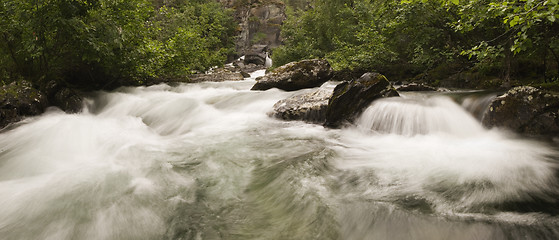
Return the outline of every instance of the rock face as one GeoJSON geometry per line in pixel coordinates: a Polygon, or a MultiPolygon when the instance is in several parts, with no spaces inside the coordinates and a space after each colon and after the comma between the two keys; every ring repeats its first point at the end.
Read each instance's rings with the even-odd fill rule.
{"type": "Polygon", "coordinates": [[[434,87],[418,83],[409,83],[396,88],[399,91],[435,91],[438,90],[434,87]]]}
{"type": "Polygon", "coordinates": [[[298,62],[293,62],[285,65],[273,70],[272,72],[256,79],[257,83],[253,86],[251,90],[267,90],[272,88],[276,88],[287,91],[293,91],[301,89],[317,87],[331,79],[333,71],[327,60],[316,60],[305,60],[298,62]]]}
{"type": "Polygon", "coordinates": [[[553,94],[533,87],[523,86],[511,89],[506,93],[494,99],[485,113],[482,121],[485,126],[492,127],[504,127],[520,133],[535,135],[555,135],[559,134],[559,95],[553,94]]]}
{"type": "Polygon", "coordinates": [[[332,95],[332,90],[318,89],[318,90],[303,94],[294,96],[280,101],[275,104],[273,108],[274,110],[270,115],[283,120],[300,120],[308,122],[323,124],[326,118],[326,112],[329,100],[332,95]]]}
{"type": "Polygon", "coordinates": [[[0,89],[0,129],[8,124],[9,124],[20,120],[27,116],[37,115],[43,113],[48,104],[47,98],[40,92],[32,87],[31,83],[24,81],[19,82],[14,82],[8,85],[2,86],[0,89]]]}
{"type": "Polygon", "coordinates": [[[279,46],[281,42],[280,32],[282,23],[286,18],[284,1],[268,1],[270,0],[244,2],[237,0],[234,4],[227,4],[236,9],[236,17],[239,22],[239,27],[240,31],[237,40],[237,52],[244,53],[254,44],[261,44],[273,47],[279,46]]]}
{"type": "Polygon", "coordinates": [[[333,96],[330,98],[326,114],[326,122],[324,126],[336,128],[341,126],[346,122],[352,122],[357,115],[359,114],[375,100],[379,98],[387,97],[400,96],[394,88],[383,75],[376,73],[364,73],[359,79],[348,82],[344,82],[340,84],[334,89],[333,96]]]}

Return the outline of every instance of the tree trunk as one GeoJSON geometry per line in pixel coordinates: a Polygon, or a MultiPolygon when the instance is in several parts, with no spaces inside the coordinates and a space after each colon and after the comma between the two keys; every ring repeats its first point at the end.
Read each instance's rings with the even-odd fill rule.
{"type": "Polygon", "coordinates": [[[547,73],[547,57],[548,53],[547,49],[548,48],[544,49],[543,60],[543,74],[544,82],[548,82],[547,73]]]}
{"type": "Polygon", "coordinates": [[[502,86],[506,88],[512,87],[511,86],[511,82],[512,62],[513,54],[511,51],[512,43],[512,39],[508,39],[505,48],[504,70],[503,77],[503,82],[502,86]]]}
{"type": "Polygon", "coordinates": [[[556,62],[557,72],[558,77],[559,75],[559,57],[556,53],[551,47],[552,46],[548,46],[548,48],[554,57],[556,62]]]}

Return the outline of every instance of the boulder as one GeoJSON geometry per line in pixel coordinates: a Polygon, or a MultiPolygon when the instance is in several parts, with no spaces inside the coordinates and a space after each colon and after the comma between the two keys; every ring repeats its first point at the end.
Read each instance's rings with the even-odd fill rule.
{"type": "Polygon", "coordinates": [[[321,124],[325,122],[326,112],[329,100],[332,95],[332,90],[322,89],[318,89],[318,90],[294,96],[280,101],[275,104],[273,108],[273,112],[270,115],[283,120],[300,120],[302,121],[321,124]]]}
{"type": "Polygon", "coordinates": [[[494,99],[489,106],[482,119],[483,124],[488,127],[502,127],[510,129],[516,132],[531,135],[555,135],[559,134],[559,95],[532,87],[526,86],[522,86],[513,88],[504,94],[494,99]]]}
{"type": "Polygon", "coordinates": [[[245,52],[245,56],[243,62],[243,63],[247,65],[252,63],[252,64],[265,66],[268,47],[267,45],[255,45],[245,52]]]}
{"type": "Polygon", "coordinates": [[[12,123],[20,120],[27,116],[31,116],[38,115],[44,112],[44,111],[48,105],[47,97],[39,91],[32,87],[32,83],[25,81],[20,81],[18,82],[13,82],[0,88],[0,128],[12,123]]]}
{"type": "Polygon", "coordinates": [[[438,90],[434,87],[419,83],[409,83],[396,88],[397,91],[436,91],[438,90]]]}
{"type": "Polygon", "coordinates": [[[68,113],[73,113],[80,112],[83,107],[83,99],[82,95],[79,91],[66,87],[58,82],[53,80],[47,82],[45,86],[42,88],[51,105],[56,106],[68,113]]]}
{"type": "Polygon", "coordinates": [[[329,101],[326,116],[326,122],[324,126],[336,128],[341,126],[346,122],[350,122],[375,100],[380,98],[387,97],[400,96],[394,88],[384,76],[378,73],[364,73],[359,79],[341,83],[335,87],[333,94],[329,101]]]}
{"type": "Polygon", "coordinates": [[[272,88],[276,88],[287,91],[293,91],[308,88],[318,87],[327,81],[331,79],[333,71],[329,63],[325,60],[313,59],[315,60],[305,60],[298,62],[293,62],[277,68],[264,76],[256,79],[257,83],[253,86],[251,90],[267,90],[272,88]]]}
{"type": "Polygon", "coordinates": [[[55,94],[53,101],[55,106],[59,107],[60,108],[64,111],[68,113],[75,113],[80,112],[83,108],[83,98],[80,93],[72,89],[68,88],[63,88],[55,94]]]}

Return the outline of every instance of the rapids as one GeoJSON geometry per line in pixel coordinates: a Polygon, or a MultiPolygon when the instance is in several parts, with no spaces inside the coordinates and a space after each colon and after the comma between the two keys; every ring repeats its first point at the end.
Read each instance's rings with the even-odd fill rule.
{"type": "Polygon", "coordinates": [[[409,93],[401,97],[378,100],[367,109],[353,126],[335,130],[297,121],[288,122],[270,118],[267,114],[277,101],[307,90],[285,92],[275,89],[261,92],[249,91],[255,77],[264,73],[259,70],[250,78],[237,82],[206,83],[124,88],[111,92],[97,92],[85,102],[82,114],[66,114],[54,108],[42,115],[28,119],[0,131],[0,239],[492,239],[559,239],[557,143],[522,137],[501,129],[486,129],[479,124],[480,114],[471,109],[479,109],[489,97],[463,98],[460,103],[445,94],[409,93]]]}

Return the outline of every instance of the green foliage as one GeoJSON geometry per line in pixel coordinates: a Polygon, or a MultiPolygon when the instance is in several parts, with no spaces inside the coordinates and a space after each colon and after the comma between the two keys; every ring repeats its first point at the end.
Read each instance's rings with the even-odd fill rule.
{"type": "Polygon", "coordinates": [[[151,69],[150,75],[157,75],[156,72],[162,72],[168,75],[180,76],[188,74],[194,71],[205,71],[210,67],[220,65],[224,63],[228,54],[233,53],[233,39],[235,32],[235,27],[231,11],[223,9],[219,3],[210,1],[202,4],[194,4],[190,2],[178,8],[170,7],[163,7],[158,10],[155,23],[154,32],[158,43],[164,43],[157,48],[157,44],[150,44],[154,50],[153,54],[162,58],[154,62],[158,66],[145,66],[144,69],[151,69]],[[162,50],[163,54],[155,54],[162,50]]]}
{"type": "Polygon", "coordinates": [[[454,32],[452,28],[446,24],[445,19],[451,17],[446,10],[438,4],[427,4],[405,5],[392,1],[375,1],[371,0],[351,1],[319,0],[314,2],[314,7],[309,10],[288,11],[288,18],[283,27],[283,34],[285,41],[285,46],[274,52],[274,63],[279,64],[303,58],[322,57],[328,58],[335,69],[363,69],[382,68],[390,64],[408,63],[418,68],[430,68],[452,56],[457,50],[453,48],[452,39],[454,32]]]}
{"type": "Polygon", "coordinates": [[[222,64],[233,48],[232,36],[235,28],[230,12],[224,10],[220,4],[213,1],[166,1],[168,5],[149,0],[53,0],[49,1],[27,0],[3,0],[0,7],[0,73],[3,79],[13,78],[18,75],[35,81],[36,84],[41,85],[41,79],[56,79],[67,84],[92,88],[101,88],[116,81],[131,84],[142,79],[184,75],[194,71],[203,71],[212,66],[222,64]]]}
{"type": "Polygon", "coordinates": [[[559,54],[557,1],[532,0],[508,1],[484,0],[408,0],[398,1],[376,0],[315,0],[307,10],[290,10],[282,31],[285,45],[274,51],[274,64],[280,65],[292,61],[308,58],[324,57],[328,59],[335,69],[359,69],[383,71],[386,75],[408,77],[434,69],[443,64],[466,63],[464,68],[479,65],[478,69],[491,68],[500,62],[502,78],[508,79],[514,72],[519,59],[528,59],[535,64],[543,65],[544,78],[559,74],[559,54]]]}
{"type": "MultiPolygon", "coordinates": [[[[470,38],[470,42],[463,47],[462,55],[474,58],[482,64],[502,60],[506,74],[503,78],[509,79],[512,69],[513,62],[520,58],[530,58],[534,61],[547,57],[549,51],[557,51],[559,25],[556,20],[559,16],[558,0],[510,0],[506,1],[486,0],[472,0],[450,1],[446,0],[439,2],[448,9],[448,11],[455,12],[460,18],[449,22],[459,33],[470,38]]],[[[559,67],[559,59],[555,58],[555,65],[559,67]]],[[[547,64],[546,58],[542,64],[547,64]]],[[[418,3],[420,1],[406,1],[418,3]]]]}

